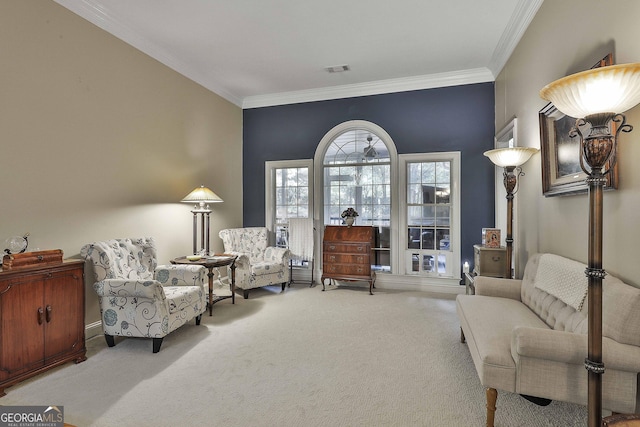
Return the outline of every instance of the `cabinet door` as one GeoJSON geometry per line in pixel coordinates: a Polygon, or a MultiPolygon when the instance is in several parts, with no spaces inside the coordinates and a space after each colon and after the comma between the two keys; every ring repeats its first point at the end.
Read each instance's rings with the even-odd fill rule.
{"type": "Polygon", "coordinates": [[[81,347],[84,336],[84,300],[82,271],[78,269],[70,269],[52,273],[47,276],[44,281],[45,341],[45,356],[47,360],[57,358],[81,347]]]}
{"type": "Polygon", "coordinates": [[[0,330],[0,380],[13,376],[18,373],[32,369],[44,363],[43,328],[44,314],[39,312],[43,305],[43,283],[41,275],[21,276],[0,282],[0,313],[1,317],[0,330]]]}

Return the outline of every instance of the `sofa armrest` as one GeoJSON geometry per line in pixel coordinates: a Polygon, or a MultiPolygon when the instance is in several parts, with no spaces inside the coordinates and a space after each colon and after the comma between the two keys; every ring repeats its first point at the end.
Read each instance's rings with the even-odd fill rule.
{"type": "Polygon", "coordinates": [[[522,326],[513,328],[511,340],[511,350],[514,361],[521,357],[526,357],[549,360],[573,364],[583,364],[587,351],[587,336],[583,334],[541,328],[522,326]]]}
{"type": "Polygon", "coordinates": [[[103,297],[118,297],[125,298],[129,297],[165,300],[166,298],[160,282],[153,280],[112,279],[106,279],[101,281],[94,283],[93,287],[98,296],[103,297]]]}
{"type": "MultiPolygon", "coordinates": [[[[586,334],[580,334],[556,330],[521,326],[514,328],[511,343],[512,356],[516,360],[521,357],[529,357],[566,363],[582,365],[587,355],[587,346],[588,338],[586,334]]],[[[636,373],[640,372],[640,347],[619,343],[607,337],[603,337],[602,351],[605,368],[636,373]]]]}
{"type": "Polygon", "coordinates": [[[154,279],[159,281],[164,286],[203,286],[208,283],[207,274],[207,269],[201,265],[194,265],[176,264],[174,265],[161,265],[157,266],[154,272],[154,279]]]}
{"type": "Polygon", "coordinates": [[[520,301],[521,299],[521,285],[522,281],[518,279],[511,279],[497,278],[485,276],[476,276],[474,279],[475,294],[479,295],[508,298],[520,301]]]}

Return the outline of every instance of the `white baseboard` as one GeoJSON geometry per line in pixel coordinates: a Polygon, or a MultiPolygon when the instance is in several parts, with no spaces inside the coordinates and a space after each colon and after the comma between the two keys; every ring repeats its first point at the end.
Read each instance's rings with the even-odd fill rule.
{"type": "Polygon", "coordinates": [[[87,340],[96,336],[103,335],[102,325],[102,321],[98,321],[85,325],[85,340],[87,340]]]}

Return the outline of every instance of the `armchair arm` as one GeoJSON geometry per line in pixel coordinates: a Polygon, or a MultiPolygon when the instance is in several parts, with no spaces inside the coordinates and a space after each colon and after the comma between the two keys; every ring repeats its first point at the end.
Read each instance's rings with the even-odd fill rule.
{"type": "Polygon", "coordinates": [[[228,255],[233,255],[237,256],[237,258],[235,262],[236,267],[239,268],[248,268],[250,263],[250,261],[249,257],[246,253],[234,251],[225,251],[224,253],[228,255]]]}
{"type": "Polygon", "coordinates": [[[266,248],[264,255],[264,259],[267,261],[271,261],[283,263],[283,264],[287,265],[290,257],[290,250],[286,248],[282,248],[270,246],[266,248]]]}
{"type": "MultiPolygon", "coordinates": [[[[582,365],[587,355],[587,344],[588,338],[586,334],[581,334],[555,330],[530,327],[517,327],[513,329],[511,351],[515,360],[521,356],[548,360],[572,364],[582,365]]],[[[640,372],[640,347],[619,343],[607,337],[603,337],[603,361],[606,368],[630,372],[640,372]]]]}
{"type": "Polygon", "coordinates": [[[93,287],[98,296],[103,297],[130,297],[156,299],[161,300],[165,300],[166,298],[160,282],[153,280],[112,279],[106,279],[101,281],[94,283],[93,287]]]}
{"type": "Polygon", "coordinates": [[[203,286],[207,283],[207,269],[201,265],[191,265],[178,264],[174,265],[161,265],[157,266],[154,272],[154,279],[158,281],[164,286],[203,286]]]}
{"type": "Polygon", "coordinates": [[[521,299],[521,285],[522,281],[518,279],[511,279],[497,278],[485,276],[475,276],[474,281],[475,291],[476,295],[481,295],[499,297],[508,298],[520,301],[521,299]]]}

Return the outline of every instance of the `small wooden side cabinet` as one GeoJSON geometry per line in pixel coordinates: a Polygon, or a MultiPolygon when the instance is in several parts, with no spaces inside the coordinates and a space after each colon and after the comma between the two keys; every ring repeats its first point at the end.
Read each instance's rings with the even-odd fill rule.
{"type": "Polygon", "coordinates": [[[373,259],[374,237],[374,228],[369,226],[333,226],[327,225],[324,230],[323,247],[323,267],[321,281],[325,291],[325,279],[348,281],[369,281],[369,293],[373,295],[372,289],[375,282],[375,273],[371,267],[373,259]]]}
{"type": "Polygon", "coordinates": [[[41,266],[4,271],[0,271],[0,396],[5,396],[5,388],[59,365],[73,360],[77,363],[86,360],[86,352],[84,331],[85,297],[83,274],[84,268],[84,260],[67,260],[57,265],[41,266]]]}
{"type": "Polygon", "coordinates": [[[495,277],[504,277],[506,266],[506,247],[494,248],[488,248],[481,245],[474,245],[474,271],[475,275],[495,277]]]}

